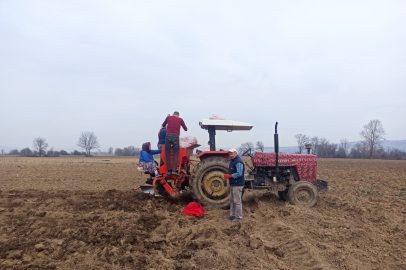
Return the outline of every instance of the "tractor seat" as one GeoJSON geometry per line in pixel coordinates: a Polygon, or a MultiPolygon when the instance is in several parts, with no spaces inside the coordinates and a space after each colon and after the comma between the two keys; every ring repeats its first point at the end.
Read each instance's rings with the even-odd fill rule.
{"type": "Polygon", "coordinates": [[[139,166],[139,164],[137,164],[137,169],[142,175],[142,173],[146,174],[150,174],[150,173],[145,171],[143,167],[139,166]]]}

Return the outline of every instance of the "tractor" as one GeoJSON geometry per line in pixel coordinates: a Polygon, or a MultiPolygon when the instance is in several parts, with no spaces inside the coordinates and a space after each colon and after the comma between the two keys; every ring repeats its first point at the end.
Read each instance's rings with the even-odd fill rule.
{"type": "MultiPolygon", "coordinates": [[[[153,185],[140,186],[144,193],[157,193],[163,196],[177,197],[185,190],[189,190],[194,200],[203,205],[210,205],[224,208],[229,205],[229,189],[228,180],[225,181],[224,176],[228,171],[229,164],[228,151],[220,150],[216,151],[215,135],[216,131],[223,130],[228,131],[251,130],[253,126],[251,124],[228,120],[215,120],[205,119],[198,124],[209,133],[209,142],[210,150],[202,152],[196,149],[198,161],[192,157],[194,149],[202,145],[196,144],[186,148],[180,148],[177,168],[178,176],[171,174],[167,175],[167,164],[162,165],[159,169],[159,173],[163,176],[154,178],[153,185]]],[[[244,189],[255,190],[263,189],[278,192],[279,197],[284,201],[288,201],[292,204],[313,207],[318,202],[318,192],[327,190],[327,182],[316,178],[317,156],[308,154],[289,154],[279,153],[279,144],[276,121],[275,127],[274,142],[275,153],[270,153],[245,151],[242,155],[250,157],[254,167],[245,162],[248,174],[245,174],[245,184],[244,189]]],[[[165,146],[163,146],[161,156],[162,160],[165,160],[165,146]]],[[[171,169],[173,162],[173,152],[171,158],[171,169]]]]}

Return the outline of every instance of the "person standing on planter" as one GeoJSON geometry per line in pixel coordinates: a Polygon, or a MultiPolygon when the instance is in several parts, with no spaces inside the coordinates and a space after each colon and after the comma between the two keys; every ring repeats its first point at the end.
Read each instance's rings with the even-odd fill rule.
{"type": "Polygon", "coordinates": [[[178,160],[179,152],[179,146],[180,126],[187,132],[187,128],[182,118],[179,117],[179,112],[175,111],[172,116],[167,116],[165,120],[162,125],[162,127],[166,127],[165,148],[166,163],[168,172],[166,173],[169,175],[173,174],[178,176],[177,169],[178,160]],[[173,148],[174,159],[172,168],[170,168],[170,163],[171,151],[173,148]]]}

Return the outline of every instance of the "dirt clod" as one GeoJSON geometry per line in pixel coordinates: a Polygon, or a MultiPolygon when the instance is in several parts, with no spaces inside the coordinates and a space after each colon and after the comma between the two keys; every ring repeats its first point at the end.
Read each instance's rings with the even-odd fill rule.
{"type": "Polygon", "coordinates": [[[37,244],[35,245],[35,249],[37,252],[41,252],[41,251],[45,250],[45,248],[44,244],[40,243],[42,244],[37,244]]]}

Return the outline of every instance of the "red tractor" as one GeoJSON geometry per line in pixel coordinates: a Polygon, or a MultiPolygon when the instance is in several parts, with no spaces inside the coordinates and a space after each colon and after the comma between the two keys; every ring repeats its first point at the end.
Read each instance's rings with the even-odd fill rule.
{"type": "MultiPolygon", "coordinates": [[[[205,205],[211,205],[221,207],[229,206],[229,186],[223,176],[228,172],[229,162],[227,151],[216,151],[215,140],[216,130],[234,131],[239,130],[250,130],[253,126],[249,124],[227,120],[205,120],[199,123],[202,128],[208,130],[210,151],[200,152],[197,156],[200,161],[192,159],[193,150],[201,145],[193,145],[188,148],[180,148],[178,163],[178,175],[167,175],[167,168],[166,164],[160,167],[159,172],[164,176],[155,178],[152,186],[141,186],[143,191],[149,193],[157,192],[162,195],[170,195],[177,198],[182,190],[189,189],[195,201],[205,205]]],[[[318,202],[318,191],[327,190],[327,182],[316,179],[317,156],[308,154],[279,154],[279,146],[276,122],[274,139],[275,143],[275,153],[268,153],[247,151],[242,155],[251,157],[253,168],[245,162],[248,172],[245,176],[245,188],[250,190],[263,189],[278,192],[280,198],[293,204],[311,207],[318,202]]],[[[165,148],[162,148],[161,158],[165,161],[165,148]]],[[[171,161],[171,168],[173,163],[173,155],[171,161]]]]}

